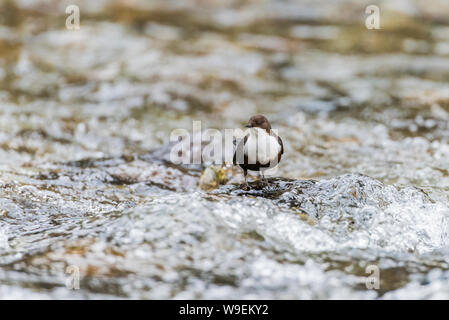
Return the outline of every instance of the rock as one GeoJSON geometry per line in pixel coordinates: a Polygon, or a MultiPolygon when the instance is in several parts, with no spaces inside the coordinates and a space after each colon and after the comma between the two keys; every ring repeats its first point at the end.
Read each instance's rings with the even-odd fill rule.
{"type": "Polygon", "coordinates": [[[228,181],[225,170],[221,167],[215,166],[210,166],[204,170],[199,180],[199,185],[201,189],[206,190],[210,190],[215,188],[226,183],[228,181]]]}

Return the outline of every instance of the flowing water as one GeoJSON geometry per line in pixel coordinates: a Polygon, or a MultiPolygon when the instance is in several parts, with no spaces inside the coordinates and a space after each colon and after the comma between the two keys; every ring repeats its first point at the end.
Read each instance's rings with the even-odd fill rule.
{"type": "Polygon", "coordinates": [[[240,299],[364,299],[449,298],[449,3],[443,0],[327,1],[188,0],[184,1],[36,1],[0,1],[0,298],[57,299],[135,298],[240,299]],[[249,192],[240,189],[241,172],[227,169],[228,183],[206,191],[198,186],[203,167],[179,166],[168,161],[170,132],[178,127],[192,130],[192,121],[201,120],[202,129],[242,128],[251,114],[264,113],[283,139],[286,152],[275,176],[265,188],[254,182],[249,192]],[[365,8],[372,3],[381,7],[381,30],[367,30],[365,8]],[[80,7],[81,30],[67,30],[65,8],[72,3],[80,7]],[[380,289],[368,289],[366,283],[373,266],[379,268],[380,289]],[[66,285],[79,274],[79,290],[66,285]]]}

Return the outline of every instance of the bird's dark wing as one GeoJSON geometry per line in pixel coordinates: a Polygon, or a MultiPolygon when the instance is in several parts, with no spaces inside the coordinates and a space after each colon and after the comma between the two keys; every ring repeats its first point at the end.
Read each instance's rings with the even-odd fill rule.
{"type": "Polygon", "coordinates": [[[236,165],[240,163],[244,164],[244,145],[246,144],[249,135],[245,135],[240,141],[237,146],[234,153],[233,160],[233,164],[236,165]]]}
{"type": "Polygon", "coordinates": [[[284,149],[282,140],[277,134],[272,131],[269,133],[276,138],[277,138],[277,140],[279,144],[281,147],[280,155],[281,153],[281,156],[284,152],[284,149]]]}
{"type": "Polygon", "coordinates": [[[279,145],[280,143],[281,149],[281,156],[284,152],[284,149],[282,140],[278,135],[277,137],[279,145]]]}

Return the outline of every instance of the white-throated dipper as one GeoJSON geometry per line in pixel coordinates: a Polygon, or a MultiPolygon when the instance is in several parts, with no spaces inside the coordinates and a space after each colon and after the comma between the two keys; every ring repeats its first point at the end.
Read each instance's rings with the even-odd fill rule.
{"type": "Polygon", "coordinates": [[[244,171],[245,187],[249,188],[247,177],[248,170],[253,171],[259,171],[262,176],[262,181],[266,182],[264,178],[264,171],[274,167],[280,162],[284,150],[282,139],[272,131],[270,123],[264,115],[255,115],[250,118],[246,127],[249,128],[239,143],[235,151],[233,158],[233,164],[241,167],[244,171]]]}

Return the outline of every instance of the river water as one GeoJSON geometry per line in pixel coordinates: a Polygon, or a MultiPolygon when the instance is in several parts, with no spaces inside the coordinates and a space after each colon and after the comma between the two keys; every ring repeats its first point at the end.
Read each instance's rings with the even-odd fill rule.
{"type": "Polygon", "coordinates": [[[449,13],[449,2],[442,0],[299,1],[201,0],[171,1],[39,1],[0,1],[0,298],[61,299],[131,298],[136,299],[408,299],[449,299],[449,13]],[[286,153],[270,186],[243,191],[239,186],[243,175],[237,170],[225,169],[230,182],[206,191],[197,185],[204,168],[179,166],[167,161],[169,134],[176,128],[192,129],[192,121],[201,121],[202,129],[242,128],[251,114],[264,113],[283,139],[286,153]],[[365,7],[374,4],[381,8],[380,30],[367,30],[365,7]],[[67,30],[65,8],[72,3],[80,7],[80,30],[67,30]],[[367,289],[367,279],[377,268],[380,281],[378,290],[367,289]],[[79,279],[79,289],[70,290],[74,278],[79,279]]]}

